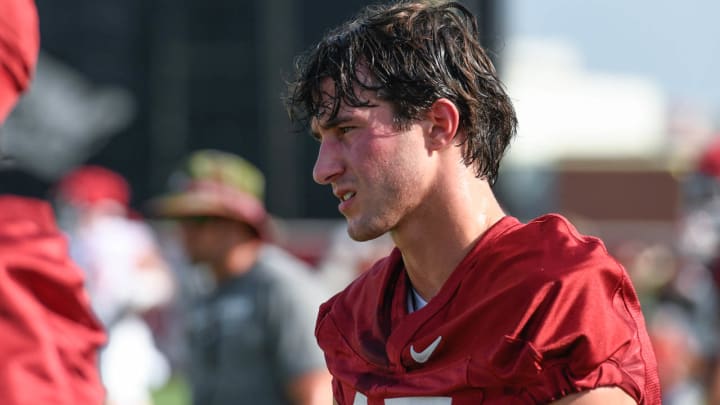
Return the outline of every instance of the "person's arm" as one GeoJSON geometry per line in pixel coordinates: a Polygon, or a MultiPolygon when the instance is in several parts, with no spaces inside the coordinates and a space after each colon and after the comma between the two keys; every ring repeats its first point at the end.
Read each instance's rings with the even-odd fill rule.
{"type": "Polygon", "coordinates": [[[300,375],[292,381],[289,388],[290,394],[294,404],[301,405],[329,405],[334,403],[331,386],[331,376],[327,371],[321,370],[317,370],[300,375]]]}
{"type": "Polygon", "coordinates": [[[557,401],[552,402],[550,405],[603,405],[607,404],[622,405],[637,405],[634,399],[619,387],[600,387],[591,390],[569,395],[557,401]]]}
{"type": "Polygon", "coordinates": [[[264,295],[268,298],[268,316],[267,323],[275,354],[273,360],[275,369],[282,378],[284,387],[293,404],[298,405],[331,405],[333,400],[332,378],[327,368],[324,357],[315,337],[314,330],[315,322],[321,301],[326,296],[317,281],[311,277],[310,269],[303,263],[285,251],[272,246],[266,246],[260,254],[260,262],[266,272],[276,272],[277,280],[264,295]]]}

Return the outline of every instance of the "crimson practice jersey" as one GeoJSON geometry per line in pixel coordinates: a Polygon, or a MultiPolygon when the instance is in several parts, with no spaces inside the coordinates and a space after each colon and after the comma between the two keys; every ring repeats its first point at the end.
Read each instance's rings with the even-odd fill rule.
{"type": "Polygon", "coordinates": [[[32,0],[0,0],[0,126],[15,104],[20,93],[27,88],[34,71],[40,45],[38,18],[36,7],[32,0]]]}
{"type": "Polygon", "coordinates": [[[524,225],[512,217],[505,217],[486,232],[478,243],[456,269],[439,292],[424,308],[409,314],[407,308],[409,282],[398,250],[376,264],[347,288],[321,306],[315,332],[332,374],[334,395],[339,404],[397,405],[408,404],[434,405],[447,404],[544,404],[569,394],[602,386],[619,386],[641,404],[661,404],[656,364],[636,295],[626,272],[608,253],[599,239],[580,235],[561,215],[547,215],[524,225]]]}
{"type": "Polygon", "coordinates": [[[89,299],[83,288],[83,276],[81,270],[69,259],[66,240],[56,227],[50,205],[43,201],[7,195],[0,195],[0,360],[0,404],[7,405],[48,404],[59,405],[101,405],[104,400],[104,391],[97,368],[97,355],[106,338],[105,333],[90,308],[89,299]]]}

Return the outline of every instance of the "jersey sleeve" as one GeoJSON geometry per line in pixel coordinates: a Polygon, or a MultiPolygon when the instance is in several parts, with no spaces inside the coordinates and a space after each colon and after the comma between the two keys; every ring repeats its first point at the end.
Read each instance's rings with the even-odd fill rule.
{"type": "Polygon", "coordinates": [[[651,350],[637,297],[627,275],[620,265],[609,259],[591,263],[559,279],[546,282],[535,291],[532,301],[514,333],[508,334],[493,355],[491,363],[494,373],[510,385],[518,388],[528,400],[538,403],[547,403],[573,393],[605,386],[618,386],[640,403],[644,403],[646,392],[659,392],[655,382],[645,374],[654,367],[654,355],[646,350],[651,350]]]}

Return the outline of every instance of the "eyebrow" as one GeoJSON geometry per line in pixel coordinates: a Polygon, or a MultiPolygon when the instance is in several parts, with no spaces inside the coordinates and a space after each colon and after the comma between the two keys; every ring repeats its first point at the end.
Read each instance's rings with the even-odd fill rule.
{"type": "Polygon", "coordinates": [[[312,136],[319,139],[320,135],[318,129],[319,128],[327,130],[334,128],[342,124],[350,121],[354,119],[354,117],[347,115],[338,115],[322,123],[318,123],[318,120],[315,120],[311,125],[310,131],[312,136]]]}
{"type": "Polygon", "coordinates": [[[328,129],[336,127],[344,123],[351,121],[353,117],[349,115],[338,115],[333,118],[328,120],[323,124],[319,124],[320,127],[324,129],[328,129]]]}

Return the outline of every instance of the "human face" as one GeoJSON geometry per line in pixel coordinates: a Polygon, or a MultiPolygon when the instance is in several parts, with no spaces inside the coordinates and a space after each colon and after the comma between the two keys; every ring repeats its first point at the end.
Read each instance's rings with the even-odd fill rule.
{"type": "Polygon", "coordinates": [[[207,216],[197,216],[195,217],[184,217],[179,221],[183,245],[188,258],[194,263],[212,263],[222,259],[226,243],[229,228],[233,222],[222,218],[207,216]]]}
{"type": "MultiPolygon", "coordinates": [[[[373,239],[400,226],[421,205],[429,183],[426,175],[428,158],[423,135],[425,130],[422,122],[413,123],[401,131],[393,121],[394,113],[391,105],[376,98],[373,93],[359,90],[361,98],[369,100],[372,106],[358,107],[342,105],[336,117],[330,121],[326,115],[312,121],[312,131],[321,144],[313,172],[314,180],[320,184],[332,186],[333,193],[340,201],[338,209],[347,218],[349,235],[354,239],[360,241],[373,239]]],[[[323,94],[333,94],[333,83],[328,78],[322,87],[323,94]]]]}

